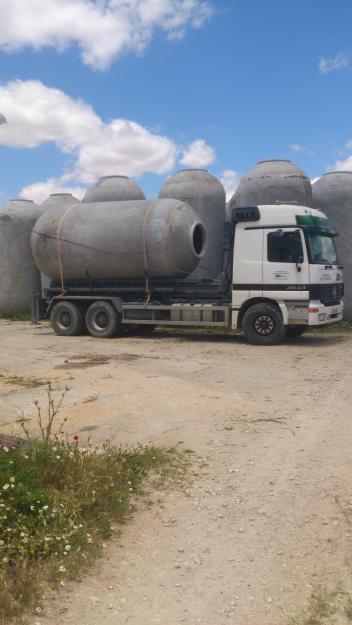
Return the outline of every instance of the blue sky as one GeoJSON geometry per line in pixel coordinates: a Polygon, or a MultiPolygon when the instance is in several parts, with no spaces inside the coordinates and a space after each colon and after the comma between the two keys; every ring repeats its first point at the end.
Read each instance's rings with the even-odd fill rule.
{"type": "Polygon", "coordinates": [[[140,182],[149,197],[156,194],[166,176],[183,166],[204,166],[224,180],[229,192],[234,189],[239,177],[259,160],[269,158],[291,158],[313,178],[330,168],[352,168],[351,88],[352,70],[352,3],[347,0],[318,0],[215,0],[106,0],[98,2],[86,0],[0,0],[0,111],[6,115],[9,123],[0,127],[1,190],[3,199],[23,194],[39,200],[57,189],[68,188],[80,193],[100,175],[125,172],[140,182]]]}

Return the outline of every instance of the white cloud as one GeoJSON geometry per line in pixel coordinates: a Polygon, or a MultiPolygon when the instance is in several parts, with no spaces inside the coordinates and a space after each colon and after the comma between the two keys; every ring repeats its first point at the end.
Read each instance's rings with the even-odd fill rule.
{"type": "Polygon", "coordinates": [[[334,71],[342,69],[349,69],[349,59],[346,54],[340,53],[334,58],[326,58],[322,57],[320,58],[319,67],[320,72],[324,74],[334,71]]]}
{"type": "MultiPolygon", "coordinates": [[[[172,139],[150,131],[135,122],[123,119],[117,119],[105,124],[89,105],[80,100],[75,100],[57,89],[50,88],[38,81],[12,81],[0,87],[0,109],[7,117],[9,123],[1,127],[0,145],[23,148],[28,147],[32,148],[47,142],[54,142],[60,150],[70,155],[75,164],[71,173],[65,175],[65,182],[92,183],[98,176],[116,173],[137,176],[147,173],[165,174],[174,167],[179,149],[172,139]]],[[[61,179],[54,184],[62,185],[61,179]]]]}
{"type": "Polygon", "coordinates": [[[335,171],[352,171],[352,157],[351,155],[346,158],[347,159],[342,160],[338,160],[333,167],[329,168],[329,170],[333,169],[335,171]]]}
{"type": "Polygon", "coordinates": [[[115,172],[119,172],[129,176],[139,176],[146,172],[165,174],[173,168],[178,151],[177,147],[171,139],[152,132],[134,122],[123,119],[117,119],[106,125],[96,137],[88,138],[80,150],[77,165],[77,171],[80,179],[89,183],[98,176],[115,172]]]}
{"type": "Polygon", "coordinates": [[[64,177],[59,178],[50,178],[44,182],[40,182],[24,187],[20,193],[20,197],[30,199],[39,204],[43,202],[50,194],[57,193],[70,193],[77,198],[81,200],[86,190],[85,188],[66,185],[64,177]]]}
{"type": "Polygon", "coordinates": [[[205,141],[200,139],[198,139],[189,144],[187,149],[183,151],[182,157],[179,162],[185,166],[198,168],[207,166],[214,162],[216,156],[215,151],[211,146],[207,145],[205,141]]]}
{"type": "Polygon", "coordinates": [[[294,143],[289,145],[289,148],[293,151],[297,153],[304,153],[308,154],[312,156],[315,154],[314,150],[306,146],[303,146],[299,144],[294,143]]]}
{"type": "Polygon", "coordinates": [[[231,169],[226,169],[228,170],[224,170],[220,177],[220,180],[223,185],[225,189],[226,195],[226,200],[228,201],[231,199],[237,188],[240,180],[240,176],[236,171],[231,169]]]}
{"type": "Polygon", "coordinates": [[[98,117],[90,106],[82,101],[70,97],[58,89],[48,87],[39,81],[27,81],[15,80],[0,86],[0,109],[7,119],[8,123],[2,126],[0,138],[1,144],[14,147],[36,147],[45,142],[52,141],[56,143],[60,149],[68,151],[75,149],[91,136],[99,134],[103,126],[102,120],[98,117]]]}
{"type": "Polygon", "coordinates": [[[352,139],[349,139],[342,150],[335,150],[334,155],[335,159],[338,155],[341,159],[336,160],[334,164],[330,165],[325,169],[328,171],[352,171],[352,155],[350,154],[352,150],[352,139]]]}
{"type": "Polygon", "coordinates": [[[298,144],[290,144],[289,147],[294,151],[299,153],[300,152],[304,152],[305,150],[305,148],[304,148],[298,144]]]}
{"type": "Polygon", "coordinates": [[[181,38],[188,28],[200,28],[213,12],[212,4],[203,0],[0,0],[0,48],[9,54],[29,46],[35,50],[39,50],[44,47],[53,47],[59,52],[75,44],[80,48],[83,62],[97,69],[104,70],[122,53],[130,51],[141,52],[151,40],[156,29],[162,29],[168,38],[181,38]]]}
{"type": "MultiPolygon", "coordinates": [[[[44,143],[52,142],[67,156],[69,169],[61,176],[27,186],[21,194],[37,200],[49,193],[67,191],[80,196],[84,193],[83,187],[94,182],[98,177],[115,173],[138,177],[145,173],[166,174],[174,168],[179,154],[181,150],[172,139],[142,126],[134,121],[123,119],[115,119],[108,123],[104,122],[86,102],[72,98],[58,89],[48,87],[39,81],[24,81],[16,80],[0,86],[0,108],[9,122],[1,127],[0,144],[16,148],[34,148],[44,143]]],[[[197,167],[205,166],[214,160],[215,151],[202,140],[198,139],[192,143],[184,153],[183,163],[197,167]]]]}

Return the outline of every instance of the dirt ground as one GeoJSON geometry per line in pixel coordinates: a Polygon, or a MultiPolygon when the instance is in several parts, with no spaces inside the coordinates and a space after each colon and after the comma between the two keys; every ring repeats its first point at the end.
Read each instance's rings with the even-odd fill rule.
{"type": "MultiPolygon", "coordinates": [[[[62,590],[33,622],[42,625],[181,625],[285,625],[305,607],[312,590],[319,584],[352,592],[352,497],[351,472],[352,334],[310,334],[277,347],[250,347],[242,337],[161,332],[146,338],[128,337],[105,341],[87,337],[63,338],[54,336],[48,325],[35,327],[27,323],[0,321],[0,384],[0,423],[12,423],[21,416],[30,419],[34,416],[33,399],[44,401],[45,387],[32,388],[8,383],[8,376],[51,380],[57,387],[70,387],[64,406],[69,432],[92,437],[93,441],[108,439],[124,444],[153,441],[157,445],[174,445],[194,450],[199,474],[186,489],[155,493],[152,507],[140,500],[136,513],[122,529],[121,535],[108,543],[105,555],[86,578],[62,590]]],[[[330,622],[351,623],[341,615],[330,622]]],[[[17,427],[7,424],[0,431],[12,432],[17,427]]]]}

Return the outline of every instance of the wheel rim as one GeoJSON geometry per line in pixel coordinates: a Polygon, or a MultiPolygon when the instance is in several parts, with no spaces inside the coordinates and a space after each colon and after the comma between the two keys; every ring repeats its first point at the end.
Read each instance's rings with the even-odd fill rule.
{"type": "Polygon", "coordinates": [[[105,330],[108,326],[109,322],[109,318],[107,313],[106,312],[101,310],[96,312],[92,320],[92,324],[95,330],[102,331],[100,330],[105,330]]]}
{"type": "Polygon", "coordinates": [[[255,319],[254,326],[256,333],[262,336],[268,336],[274,331],[275,325],[273,318],[269,315],[265,314],[261,314],[255,319]]]}
{"type": "Polygon", "coordinates": [[[68,329],[71,325],[72,321],[70,313],[67,311],[63,311],[60,315],[58,321],[58,325],[63,329],[68,329]]]}

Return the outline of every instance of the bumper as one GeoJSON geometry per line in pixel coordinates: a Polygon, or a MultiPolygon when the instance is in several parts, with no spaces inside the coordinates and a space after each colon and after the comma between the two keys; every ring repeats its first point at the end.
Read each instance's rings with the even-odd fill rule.
{"type": "Polygon", "coordinates": [[[309,306],[308,325],[314,326],[337,322],[343,320],[343,314],[344,306],[342,301],[339,304],[331,306],[324,306],[320,301],[316,300],[310,300],[309,306]]]}

